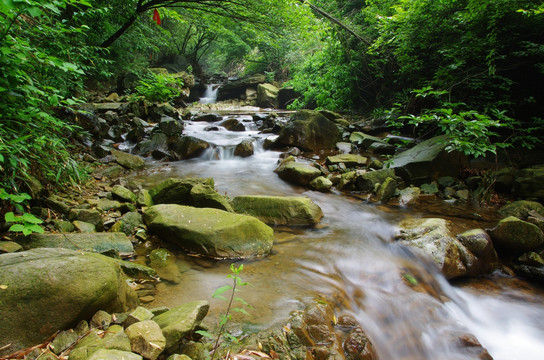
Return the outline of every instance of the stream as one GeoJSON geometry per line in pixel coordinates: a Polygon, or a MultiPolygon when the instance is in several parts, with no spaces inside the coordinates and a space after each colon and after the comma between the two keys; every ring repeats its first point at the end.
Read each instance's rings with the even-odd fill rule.
{"type": "MultiPolygon", "coordinates": [[[[276,227],[274,248],[271,254],[261,259],[245,260],[241,279],[251,283],[238,294],[251,305],[250,316],[235,316],[232,322],[237,324],[239,333],[260,330],[288,317],[291,311],[304,308],[305,304],[321,295],[332,300],[340,312],[352,315],[359,321],[374,345],[380,359],[474,359],[458,341],[459,334],[473,334],[496,360],[529,359],[544,359],[544,291],[535,285],[497,272],[484,278],[460,281],[450,284],[436,269],[434,265],[417,258],[407,249],[393,242],[397,222],[407,217],[422,217],[448,211],[448,204],[436,201],[432,209],[410,209],[374,204],[338,193],[321,193],[284,182],[273,171],[277,165],[279,152],[262,150],[262,141],[273,134],[260,134],[249,112],[257,109],[247,109],[242,111],[222,111],[223,119],[235,117],[247,127],[245,132],[230,132],[215,123],[185,121],[184,133],[205,140],[214,145],[199,158],[170,163],[148,160],[149,170],[137,179],[148,188],[169,177],[212,177],[219,192],[228,196],[249,195],[307,196],[321,207],[325,216],[320,224],[313,228],[291,227],[276,227]],[[245,139],[255,139],[255,154],[247,158],[233,157],[234,146],[245,139]],[[406,273],[419,281],[415,287],[404,279],[406,273]],[[208,126],[217,126],[219,131],[206,131],[208,126]]],[[[179,269],[183,271],[181,284],[159,283],[156,298],[149,306],[175,306],[198,298],[210,301],[210,313],[206,319],[211,327],[226,306],[225,302],[211,297],[216,288],[229,284],[230,262],[190,257],[176,251],[179,269]]],[[[461,230],[491,225],[468,219],[454,219],[461,230]]],[[[279,112],[279,119],[286,121],[291,114],[279,112]]]]}

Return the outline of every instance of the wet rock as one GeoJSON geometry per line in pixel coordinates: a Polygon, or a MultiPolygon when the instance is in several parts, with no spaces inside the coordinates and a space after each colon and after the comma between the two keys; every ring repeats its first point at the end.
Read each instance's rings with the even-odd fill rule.
{"type": "Polygon", "coordinates": [[[421,192],[420,188],[416,187],[410,187],[400,190],[399,203],[401,205],[407,206],[415,204],[418,200],[419,196],[421,192]]]}
{"type": "Polygon", "coordinates": [[[533,199],[540,199],[544,200],[544,165],[538,165],[531,167],[527,168],[520,171],[515,178],[513,191],[515,195],[522,198],[533,199]]]}
{"type": "Polygon", "coordinates": [[[112,227],[110,231],[114,233],[123,233],[129,236],[133,234],[136,230],[138,228],[144,225],[142,217],[138,212],[128,212],[120,218],[112,227]]]}
{"type": "Polygon", "coordinates": [[[232,206],[236,212],[251,215],[256,217],[267,224],[280,225],[312,225],[318,223],[323,216],[322,209],[310,199],[305,197],[289,197],[267,196],[237,196],[232,201],[232,206]]]}
{"type": "Polygon", "coordinates": [[[95,225],[84,221],[74,220],[73,223],[74,228],[76,232],[86,234],[91,233],[95,233],[97,230],[95,225]]]}
{"type": "Polygon", "coordinates": [[[296,99],[301,95],[291,87],[287,87],[285,88],[279,89],[278,94],[278,108],[281,109],[287,109],[288,105],[289,105],[296,99]]]}
{"type": "Polygon", "coordinates": [[[510,216],[500,221],[497,226],[489,231],[489,233],[497,250],[506,254],[513,255],[518,255],[525,252],[536,250],[544,245],[544,235],[542,231],[539,227],[535,225],[512,216],[510,216]]]}
{"type": "Polygon", "coordinates": [[[192,118],[192,121],[199,122],[216,122],[221,120],[223,118],[219,115],[215,114],[200,114],[202,115],[198,115],[192,118]]]}
{"type": "Polygon", "coordinates": [[[23,247],[17,243],[13,241],[0,241],[0,253],[9,253],[21,251],[23,250],[23,247]]]}
{"type": "Polygon", "coordinates": [[[420,188],[422,193],[427,194],[435,194],[439,193],[439,189],[437,183],[435,182],[430,182],[432,183],[428,183],[422,184],[420,188]]]}
{"type": "Polygon", "coordinates": [[[33,234],[16,240],[21,244],[25,250],[40,248],[62,248],[76,250],[82,250],[101,253],[107,252],[113,250],[122,254],[132,254],[134,250],[132,244],[125,234],[119,233],[102,233],[82,234],[73,233],[69,234],[33,234]]]}
{"type": "Polygon", "coordinates": [[[337,142],[341,141],[341,136],[340,132],[335,124],[322,115],[315,111],[309,110],[301,110],[294,114],[286,125],[281,131],[275,142],[275,147],[290,146],[295,146],[306,151],[318,152],[322,150],[330,150],[334,149],[337,142]]]}
{"type": "Polygon", "coordinates": [[[318,169],[308,164],[291,161],[279,166],[278,168],[274,170],[278,175],[281,178],[286,181],[302,185],[309,185],[311,181],[321,175],[321,171],[318,169]]]}
{"type": "Polygon", "coordinates": [[[190,200],[189,205],[197,207],[206,208],[213,208],[231,212],[233,212],[232,208],[225,197],[221,195],[213,188],[207,185],[201,184],[195,184],[191,189],[190,194],[189,192],[190,200]]]}
{"type": "Polygon", "coordinates": [[[151,268],[144,265],[139,264],[135,262],[119,260],[119,263],[124,273],[129,276],[137,279],[142,278],[146,278],[155,277],[157,274],[155,270],[151,268]]]}
{"type": "Polygon", "coordinates": [[[544,266],[544,260],[538,253],[534,252],[529,252],[524,254],[518,258],[518,262],[524,265],[532,266],[535,267],[539,267],[544,266]]]}
{"type": "Polygon", "coordinates": [[[230,118],[222,122],[220,125],[230,131],[241,132],[245,131],[246,129],[244,125],[238,120],[234,118],[230,118]]]}
{"type": "Polygon", "coordinates": [[[155,270],[160,278],[175,283],[180,283],[182,277],[180,272],[176,265],[176,256],[169,251],[165,249],[155,249],[150,253],[149,258],[149,266],[155,270]]]}
{"type": "Polygon", "coordinates": [[[322,192],[329,192],[333,185],[332,181],[323,176],[319,176],[311,181],[309,185],[313,189],[322,192]]]}
{"type": "Polygon", "coordinates": [[[157,151],[161,151],[166,154],[168,153],[168,136],[161,132],[154,132],[149,139],[138,142],[133,151],[137,155],[148,156],[153,153],[157,151]]]}
{"type": "Polygon", "coordinates": [[[377,192],[377,197],[379,201],[386,202],[392,197],[394,196],[397,184],[396,180],[394,178],[388,177],[380,186],[377,192]]]}
{"type": "Polygon", "coordinates": [[[457,176],[460,170],[468,167],[468,161],[466,157],[460,153],[455,151],[449,152],[446,149],[448,138],[447,136],[438,136],[425,141],[395,156],[391,160],[391,168],[408,183],[418,185],[443,176],[457,176]]]}
{"type": "Polygon", "coordinates": [[[371,193],[375,191],[377,186],[385,182],[387,178],[396,178],[394,169],[381,169],[381,170],[362,172],[356,172],[354,180],[353,179],[355,189],[364,192],[371,193]]]}
{"type": "Polygon", "coordinates": [[[367,149],[372,145],[376,143],[380,143],[389,146],[393,146],[381,139],[381,138],[369,135],[362,132],[358,132],[356,131],[351,133],[349,140],[352,144],[356,144],[358,146],[363,149],[367,149]]]}
{"type": "Polygon", "coordinates": [[[266,83],[257,85],[257,106],[264,108],[274,108],[272,109],[278,108],[278,97],[279,89],[273,85],[268,83],[266,83]]]}
{"type": "Polygon", "coordinates": [[[393,155],[395,154],[397,149],[395,146],[388,143],[382,142],[374,142],[369,146],[367,150],[368,150],[375,154],[386,155],[393,155]]]}
{"type": "Polygon", "coordinates": [[[435,218],[409,219],[402,221],[399,225],[401,229],[398,237],[400,243],[410,247],[434,262],[448,279],[463,276],[477,276],[493,270],[498,263],[496,256],[487,236],[478,230],[461,234],[459,240],[451,233],[451,223],[447,220],[435,218]],[[462,243],[467,243],[468,247],[462,243]]]}
{"type": "Polygon", "coordinates": [[[166,135],[167,136],[177,136],[181,134],[184,128],[183,124],[181,121],[177,120],[172,117],[165,115],[163,116],[162,116],[158,125],[158,127],[162,133],[166,135]]]}
{"type": "Polygon", "coordinates": [[[220,101],[231,99],[239,99],[245,94],[247,89],[252,89],[256,90],[258,84],[265,83],[266,79],[265,74],[257,74],[242,78],[231,79],[226,83],[220,86],[217,93],[217,100],[220,101]]]}
{"type": "Polygon", "coordinates": [[[235,156],[246,157],[250,156],[254,154],[254,142],[251,140],[246,140],[248,139],[244,140],[236,146],[234,150],[234,154],[235,156]]]}
{"type": "Polygon", "coordinates": [[[159,326],[155,321],[149,320],[146,320],[132,324],[124,330],[130,341],[132,351],[141,355],[146,359],[153,360],[157,359],[158,357],[165,348],[166,344],[166,340],[159,326]]]}
{"type": "Polygon", "coordinates": [[[172,151],[176,158],[180,160],[198,157],[206,149],[210,147],[209,143],[203,140],[190,136],[184,136],[178,140],[174,142],[170,143],[169,147],[172,151]]]}
{"type": "Polygon", "coordinates": [[[186,303],[154,317],[152,320],[159,325],[166,340],[166,351],[170,353],[175,352],[177,348],[181,345],[183,338],[195,330],[207,314],[209,309],[209,305],[207,301],[202,300],[186,303]]]}
{"type": "Polygon", "coordinates": [[[250,216],[236,214],[216,209],[206,208],[198,208],[169,204],[152,206],[145,211],[144,219],[150,231],[156,234],[161,238],[179,246],[185,249],[204,256],[216,258],[242,258],[266,255],[271,250],[273,242],[273,230],[259,220],[250,216]]]}
{"type": "Polygon", "coordinates": [[[368,158],[359,155],[353,154],[340,154],[342,155],[329,156],[326,158],[325,165],[337,165],[343,163],[348,167],[361,167],[365,166],[368,162],[368,158]]]}
{"type": "Polygon", "coordinates": [[[193,187],[198,184],[209,187],[214,188],[214,182],[213,178],[169,178],[150,189],[149,193],[152,199],[155,204],[171,203],[173,204],[190,205],[192,201],[190,193],[193,187]]]}
{"type": "Polygon", "coordinates": [[[7,288],[2,290],[2,320],[0,324],[0,336],[4,344],[12,344],[0,351],[0,356],[21,348],[29,347],[42,342],[58,329],[66,329],[78,321],[90,317],[98,310],[114,311],[125,311],[136,304],[137,299],[135,293],[127,284],[117,261],[101,255],[64,249],[49,249],[42,248],[16,253],[0,255],[0,284],[8,284],[7,288]],[[44,311],[48,309],[55,309],[55,311],[44,311]]]}
{"type": "Polygon", "coordinates": [[[111,154],[115,157],[115,161],[120,165],[131,170],[140,170],[145,166],[145,162],[143,158],[139,156],[126,153],[121,151],[115,150],[111,150],[111,154]]]}
{"type": "Polygon", "coordinates": [[[122,202],[129,202],[133,203],[137,201],[137,196],[130,190],[123,186],[119,185],[115,185],[112,189],[111,191],[113,199],[118,200],[122,202]]]}
{"type": "Polygon", "coordinates": [[[501,215],[506,217],[513,216],[519,219],[523,220],[527,220],[532,212],[535,212],[540,215],[544,217],[544,205],[538,202],[523,200],[515,201],[502,207],[499,211],[501,215]]]}

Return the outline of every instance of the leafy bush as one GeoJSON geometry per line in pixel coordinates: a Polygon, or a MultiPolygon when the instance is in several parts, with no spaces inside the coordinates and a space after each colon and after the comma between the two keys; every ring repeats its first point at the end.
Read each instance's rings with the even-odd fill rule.
{"type": "Polygon", "coordinates": [[[135,89],[137,94],[142,97],[151,102],[167,102],[172,100],[181,94],[181,88],[183,87],[184,83],[183,79],[175,77],[169,74],[155,73],[151,73],[147,78],[139,81],[139,85],[135,89]]]}
{"type": "Polygon", "coordinates": [[[13,194],[7,193],[4,188],[0,188],[0,200],[9,203],[8,207],[13,207],[15,211],[22,215],[15,215],[13,211],[6,212],[4,216],[6,223],[12,223],[9,229],[10,232],[21,232],[25,235],[28,235],[34,232],[43,234],[44,230],[39,224],[44,222],[30,213],[25,212],[23,205],[26,201],[32,199],[29,195],[25,193],[13,194]]]}

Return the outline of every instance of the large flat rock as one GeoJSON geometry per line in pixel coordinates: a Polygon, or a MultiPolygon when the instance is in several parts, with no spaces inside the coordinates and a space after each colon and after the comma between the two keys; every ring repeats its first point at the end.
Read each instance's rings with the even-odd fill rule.
{"type": "Polygon", "coordinates": [[[17,242],[26,250],[38,248],[62,248],[76,250],[82,250],[102,253],[114,250],[122,254],[130,254],[134,251],[132,243],[124,233],[77,233],[55,234],[34,234],[24,237],[17,238],[17,242]]]}

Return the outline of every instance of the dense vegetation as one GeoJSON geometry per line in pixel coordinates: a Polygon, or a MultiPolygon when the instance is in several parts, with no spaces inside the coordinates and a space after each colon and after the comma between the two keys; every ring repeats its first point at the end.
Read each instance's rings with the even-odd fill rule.
{"type": "Polygon", "coordinates": [[[241,76],[259,72],[267,74],[269,80],[292,86],[302,94],[293,107],[318,107],[363,114],[424,137],[443,132],[453,134],[452,147],[476,156],[509,145],[533,146],[539,142],[543,124],[544,38],[544,6],[540,0],[314,0],[309,2],[292,0],[186,0],[57,0],[46,2],[31,0],[0,0],[0,115],[0,187],[11,193],[18,193],[31,174],[41,181],[56,183],[78,181],[84,174],[71,155],[70,145],[85,138],[75,122],[64,120],[63,109],[84,100],[88,90],[102,89],[133,90],[126,79],[145,79],[148,68],[170,64],[175,71],[188,71],[202,78],[218,73],[241,76]]]}

